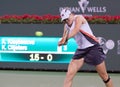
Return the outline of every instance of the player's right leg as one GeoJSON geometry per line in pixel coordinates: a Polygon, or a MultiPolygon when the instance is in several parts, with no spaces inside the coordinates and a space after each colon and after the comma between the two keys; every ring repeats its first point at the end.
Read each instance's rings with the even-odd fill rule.
{"type": "Polygon", "coordinates": [[[99,75],[103,80],[106,86],[107,87],[113,87],[113,84],[111,79],[107,72],[104,60],[103,62],[96,66],[96,69],[99,75]]]}
{"type": "Polygon", "coordinates": [[[84,62],[84,58],[79,58],[81,59],[73,59],[70,63],[68,67],[68,69],[64,82],[64,87],[71,87],[72,86],[72,82],[74,77],[77,72],[82,66],[84,62]]]}

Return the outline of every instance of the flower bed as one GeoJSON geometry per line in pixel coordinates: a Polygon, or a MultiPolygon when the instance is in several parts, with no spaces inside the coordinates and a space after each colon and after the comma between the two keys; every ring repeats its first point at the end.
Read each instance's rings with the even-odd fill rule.
{"type": "MultiPolygon", "coordinates": [[[[13,23],[17,24],[15,23],[20,24],[30,24],[28,23],[39,24],[37,23],[42,24],[61,24],[62,23],[60,19],[60,16],[58,15],[50,15],[52,14],[45,15],[39,16],[41,15],[33,15],[26,14],[22,15],[8,15],[0,16],[0,22],[1,24],[8,23],[8,24],[11,23],[9,24],[13,23]]],[[[104,16],[84,16],[90,24],[120,24],[120,16],[113,16],[108,15],[104,16]]]]}

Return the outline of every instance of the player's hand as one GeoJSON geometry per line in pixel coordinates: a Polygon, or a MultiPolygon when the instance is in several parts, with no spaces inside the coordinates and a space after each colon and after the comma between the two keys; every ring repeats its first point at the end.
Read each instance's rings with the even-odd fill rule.
{"type": "Polygon", "coordinates": [[[58,42],[58,46],[65,45],[66,44],[66,40],[67,39],[63,38],[58,42]]]}

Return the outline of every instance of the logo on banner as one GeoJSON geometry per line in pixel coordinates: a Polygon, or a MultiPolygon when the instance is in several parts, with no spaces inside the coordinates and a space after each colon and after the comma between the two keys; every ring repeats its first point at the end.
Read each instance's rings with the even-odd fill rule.
{"type": "Polygon", "coordinates": [[[87,15],[90,15],[93,13],[106,13],[107,9],[107,7],[106,6],[102,6],[92,5],[92,3],[95,3],[89,0],[79,0],[78,3],[79,4],[75,7],[59,7],[59,11],[60,11],[65,8],[71,9],[70,10],[74,13],[79,13],[86,14],[87,12],[87,15]],[[90,13],[91,14],[89,14],[89,13],[90,13]]]}
{"type": "Polygon", "coordinates": [[[115,45],[114,41],[110,39],[108,40],[104,39],[106,38],[101,37],[97,37],[97,38],[99,41],[99,43],[103,49],[103,51],[106,55],[108,51],[113,49],[115,46],[115,45]]]}
{"type": "Polygon", "coordinates": [[[120,56],[120,40],[118,40],[117,43],[117,54],[119,54],[120,56]]]}
{"type": "Polygon", "coordinates": [[[80,0],[82,1],[78,1],[78,3],[82,11],[82,13],[84,13],[89,3],[89,1],[85,0],[80,0]]]}

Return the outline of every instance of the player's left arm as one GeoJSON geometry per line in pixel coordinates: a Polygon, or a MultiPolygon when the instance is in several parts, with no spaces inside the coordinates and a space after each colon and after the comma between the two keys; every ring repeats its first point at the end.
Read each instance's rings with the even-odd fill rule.
{"type": "Polygon", "coordinates": [[[59,46],[64,45],[66,42],[66,38],[67,40],[66,36],[65,38],[67,30],[65,26],[67,25],[64,25],[64,28],[63,35],[61,39],[58,43],[59,46]]]}
{"type": "Polygon", "coordinates": [[[69,39],[75,36],[79,31],[81,24],[82,26],[83,21],[83,17],[81,16],[77,16],[75,19],[75,27],[74,28],[69,35],[68,38],[69,39]]]}

